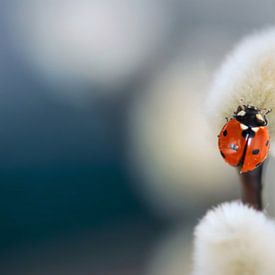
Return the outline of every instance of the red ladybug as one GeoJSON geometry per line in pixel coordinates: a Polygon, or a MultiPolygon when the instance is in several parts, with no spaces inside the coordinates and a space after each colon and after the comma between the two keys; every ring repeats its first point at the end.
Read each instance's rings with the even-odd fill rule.
{"type": "Polygon", "coordinates": [[[233,166],[240,166],[242,173],[251,171],[263,163],[268,154],[270,143],[270,139],[268,131],[266,115],[269,111],[264,114],[258,109],[252,106],[245,105],[243,106],[239,106],[238,109],[233,116],[223,127],[218,137],[218,144],[221,155],[227,163],[233,166]]]}

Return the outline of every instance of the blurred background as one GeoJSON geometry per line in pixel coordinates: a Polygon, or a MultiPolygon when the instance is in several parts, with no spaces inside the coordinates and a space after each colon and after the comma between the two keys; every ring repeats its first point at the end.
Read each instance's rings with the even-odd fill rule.
{"type": "MultiPolygon", "coordinates": [[[[65,0],[1,0],[0,5],[0,268],[0,274],[68,275],[72,274],[119,275],[189,275],[191,264],[193,227],[208,208],[222,201],[239,198],[239,187],[236,171],[225,164],[219,156],[211,127],[204,111],[204,101],[214,73],[225,56],[244,35],[274,23],[274,2],[270,0],[219,1],[151,0],[65,0]]],[[[267,166],[265,194],[269,213],[274,214],[275,206],[272,202],[271,181],[274,176],[267,166]]]]}

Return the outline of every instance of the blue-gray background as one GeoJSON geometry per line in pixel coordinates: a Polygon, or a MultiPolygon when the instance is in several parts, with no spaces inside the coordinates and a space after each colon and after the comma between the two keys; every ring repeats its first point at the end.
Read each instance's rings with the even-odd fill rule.
{"type": "MultiPolygon", "coordinates": [[[[164,6],[169,12],[163,14],[168,18],[164,23],[160,20],[160,31],[155,25],[156,31],[161,32],[154,47],[150,44],[152,58],[146,58],[127,76],[112,84],[113,78],[97,82],[96,76],[89,82],[86,77],[71,83],[66,83],[66,74],[57,80],[51,75],[56,73],[46,69],[30,54],[37,55],[44,51],[34,50],[30,42],[20,45],[29,38],[16,24],[16,14],[19,3],[15,1],[1,1],[0,6],[0,254],[0,273],[4,275],[15,274],[144,274],[151,258],[150,253],[156,241],[174,224],[178,222],[179,216],[171,218],[152,207],[147,198],[140,190],[144,178],[131,163],[133,154],[129,140],[131,128],[129,117],[131,113],[131,109],[140,94],[147,90],[146,85],[174,58],[175,54],[186,51],[189,58],[188,62],[192,64],[192,47],[197,48],[200,43],[199,53],[208,61],[210,52],[217,54],[215,65],[220,63],[224,54],[243,35],[253,30],[272,24],[274,20],[274,4],[270,1],[209,1],[173,1],[166,3],[155,0],[152,9],[164,6]],[[205,30],[218,29],[215,39],[230,37],[221,50],[208,41],[204,49],[204,40],[208,37],[205,30]],[[201,40],[196,39],[185,47],[185,38],[192,36],[193,31],[197,33],[201,29],[201,40]],[[64,99],[68,88],[70,92],[69,99],[64,99]],[[75,95],[81,90],[80,100],[75,95]]],[[[184,206],[180,214],[181,224],[194,224],[192,217],[198,217],[204,210],[203,206],[198,210],[184,206]]],[[[27,11],[31,13],[32,1],[27,1],[27,11]]],[[[146,12],[146,0],[139,13],[146,12]]],[[[127,6],[131,1],[122,1],[121,4],[127,6]]],[[[125,66],[118,69],[127,71],[129,67],[125,66]]],[[[120,43],[128,44],[126,39],[120,43]]],[[[194,194],[193,202],[198,200],[194,194]]],[[[142,48],[147,42],[142,41],[142,48]]],[[[209,199],[209,206],[213,202],[209,199]]],[[[131,16],[131,4],[129,12],[131,16]]]]}

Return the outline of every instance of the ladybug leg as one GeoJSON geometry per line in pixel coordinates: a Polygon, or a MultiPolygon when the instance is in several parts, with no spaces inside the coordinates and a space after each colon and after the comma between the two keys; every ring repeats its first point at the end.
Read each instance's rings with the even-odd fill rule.
{"type": "Polygon", "coordinates": [[[244,110],[244,106],[243,108],[244,104],[243,106],[239,105],[237,109],[234,113],[235,115],[241,111],[244,110]]]}

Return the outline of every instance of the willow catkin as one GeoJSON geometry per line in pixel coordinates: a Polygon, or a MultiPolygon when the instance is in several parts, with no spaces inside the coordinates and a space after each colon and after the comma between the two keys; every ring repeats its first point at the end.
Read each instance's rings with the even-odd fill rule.
{"type": "Polygon", "coordinates": [[[232,202],[230,203],[225,203],[209,211],[201,221],[195,230],[194,270],[193,275],[275,275],[275,270],[274,254],[275,250],[275,225],[273,221],[264,215],[265,214],[247,206],[239,202],[232,202]]]}
{"type": "Polygon", "coordinates": [[[251,105],[263,110],[274,109],[268,115],[269,127],[271,138],[275,139],[275,28],[271,28],[251,35],[241,41],[227,58],[221,67],[217,72],[206,103],[206,113],[217,134],[226,122],[225,118],[230,118],[237,109],[239,105],[251,105]]]}

